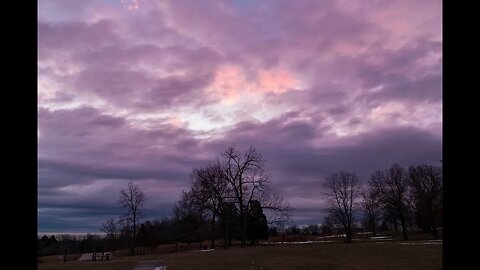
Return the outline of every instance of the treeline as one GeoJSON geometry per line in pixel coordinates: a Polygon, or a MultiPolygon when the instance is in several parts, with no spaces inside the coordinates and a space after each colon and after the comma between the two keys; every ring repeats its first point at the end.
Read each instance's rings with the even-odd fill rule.
{"type": "Polygon", "coordinates": [[[172,209],[173,215],[163,219],[140,222],[145,200],[145,196],[139,186],[129,183],[127,190],[122,190],[118,201],[120,208],[124,210],[124,215],[108,219],[100,229],[106,234],[103,238],[96,235],[88,235],[82,239],[64,235],[58,243],[55,238],[45,236],[38,240],[39,255],[54,254],[67,249],[71,252],[89,252],[130,248],[131,254],[135,254],[135,246],[153,250],[160,244],[174,244],[177,251],[179,247],[178,243],[198,243],[199,248],[207,248],[202,244],[208,239],[210,248],[215,248],[217,240],[227,249],[236,239],[243,248],[249,243],[253,245],[259,240],[278,235],[317,235],[342,234],[346,243],[350,243],[354,233],[361,230],[372,232],[374,236],[379,230],[390,230],[401,231],[404,239],[408,239],[408,231],[419,229],[431,233],[436,239],[439,235],[437,229],[442,226],[443,192],[443,176],[441,167],[423,164],[411,166],[407,169],[395,163],[388,169],[374,172],[363,186],[356,173],[343,171],[330,174],[321,186],[314,187],[323,192],[328,204],[327,214],[321,225],[312,225],[302,228],[294,226],[284,229],[283,225],[289,220],[289,208],[282,198],[271,191],[271,176],[266,172],[264,158],[255,148],[251,147],[243,153],[235,147],[228,147],[217,159],[191,171],[191,188],[183,193],[172,209]]]}
{"type": "Polygon", "coordinates": [[[426,232],[431,232],[434,238],[439,237],[437,228],[442,226],[443,214],[443,175],[441,167],[423,164],[410,166],[407,170],[398,164],[393,164],[389,169],[374,172],[370,177],[367,186],[363,188],[356,174],[352,172],[340,172],[331,174],[325,182],[326,197],[329,203],[328,214],[323,223],[324,225],[341,231],[345,237],[345,242],[350,243],[355,227],[356,217],[355,213],[363,213],[363,218],[362,222],[366,230],[370,231],[375,235],[379,228],[389,228],[396,231],[402,230],[403,239],[408,240],[408,231],[418,228],[426,232]]]}
{"type": "Polygon", "coordinates": [[[271,178],[265,169],[265,161],[263,157],[253,146],[242,153],[237,147],[230,146],[214,160],[201,167],[193,169],[191,175],[191,186],[189,190],[183,192],[179,201],[175,204],[172,217],[161,220],[147,221],[139,226],[136,224],[141,213],[144,200],[144,196],[139,187],[131,184],[127,190],[122,191],[119,203],[126,214],[120,217],[107,220],[102,226],[102,231],[106,233],[106,237],[114,248],[118,248],[123,243],[129,243],[133,255],[135,246],[144,246],[154,249],[157,245],[182,242],[188,244],[195,242],[201,243],[205,240],[210,239],[210,248],[216,248],[215,239],[223,239],[222,246],[226,249],[232,244],[232,240],[238,240],[241,246],[246,247],[247,243],[254,244],[259,240],[268,238],[268,225],[288,221],[288,206],[281,197],[273,193],[270,187],[271,178]]]}
{"type": "Polygon", "coordinates": [[[106,250],[111,250],[110,242],[105,239],[99,235],[93,234],[88,234],[84,236],[80,236],[69,234],[61,234],[56,236],[52,234],[49,238],[47,235],[43,235],[41,238],[37,238],[37,255],[42,256],[52,255],[59,254],[63,254],[66,249],[68,253],[76,253],[99,252],[106,250]]]}

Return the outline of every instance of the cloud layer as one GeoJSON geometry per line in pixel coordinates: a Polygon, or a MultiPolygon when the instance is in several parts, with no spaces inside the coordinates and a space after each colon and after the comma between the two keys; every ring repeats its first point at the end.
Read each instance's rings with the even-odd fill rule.
{"type": "Polygon", "coordinates": [[[365,181],[374,170],[384,169],[396,161],[405,166],[416,163],[438,164],[442,154],[442,62],[441,1],[389,1],[371,0],[359,2],[351,0],[325,1],[259,1],[243,0],[221,1],[158,1],[136,0],[72,1],[47,0],[39,2],[38,19],[38,231],[98,231],[103,220],[120,213],[116,204],[120,190],[130,181],[138,182],[147,193],[146,218],[159,218],[169,215],[174,202],[189,185],[191,169],[213,159],[230,144],[243,148],[253,145],[264,154],[273,180],[273,188],[290,202],[296,224],[321,223],[323,206],[321,184],[325,176],[337,170],[353,170],[365,181]]]}

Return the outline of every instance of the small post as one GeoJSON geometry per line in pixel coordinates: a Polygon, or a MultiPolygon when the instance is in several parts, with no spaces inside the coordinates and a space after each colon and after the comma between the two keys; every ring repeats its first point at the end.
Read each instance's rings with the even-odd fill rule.
{"type": "Polygon", "coordinates": [[[64,263],[66,263],[67,257],[67,249],[65,249],[64,254],[64,263]]]}
{"type": "Polygon", "coordinates": [[[102,262],[104,259],[104,252],[102,251],[101,258],[102,262]]]}

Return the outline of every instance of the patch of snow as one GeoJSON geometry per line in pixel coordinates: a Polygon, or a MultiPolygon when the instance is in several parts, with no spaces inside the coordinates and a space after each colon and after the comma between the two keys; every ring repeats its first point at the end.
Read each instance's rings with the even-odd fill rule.
{"type": "Polygon", "coordinates": [[[443,240],[430,240],[432,241],[415,242],[402,242],[399,244],[404,245],[428,245],[443,244],[443,240]]]}
{"type": "Polygon", "coordinates": [[[391,236],[376,236],[374,237],[370,237],[370,239],[384,239],[391,238],[391,236]]]}
{"type": "Polygon", "coordinates": [[[204,249],[202,250],[197,250],[193,252],[206,252],[216,250],[214,249],[204,249]]]}
{"type": "Polygon", "coordinates": [[[319,243],[323,243],[334,242],[331,240],[325,240],[321,241],[301,241],[283,242],[260,242],[260,244],[269,245],[287,244],[306,244],[319,243]]]}

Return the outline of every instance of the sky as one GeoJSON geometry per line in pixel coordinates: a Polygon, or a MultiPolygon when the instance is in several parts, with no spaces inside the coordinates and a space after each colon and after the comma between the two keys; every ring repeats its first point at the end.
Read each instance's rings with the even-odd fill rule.
{"type": "Polygon", "coordinates": [[[86,0],[80,1],[38,0],[38,232],[99,232],[101,224],[107,219],[122,214],[117,203],[120,193],[131,182],[139,185],[147,196],[143,218],[152,220],[171,216],[173,205],[190,186],[192,169],[203,165],[219,156],[227,146],[235,145],[243,151],[252,146],[262,153],[272,180],[272,189],[289,202],[294,224],[322,223],[325,206],[322,183],[329,174],[342,170],[354,171],[365,184],[373,171],[386,169],[395,162],[405,167],[421,163],[439,165],[442,158],[442,6],[440,0],[324,0],[320,1],[258,0],[183,0],[161,1],[135,0],[86,0]]]}

